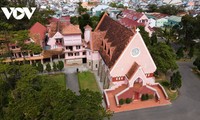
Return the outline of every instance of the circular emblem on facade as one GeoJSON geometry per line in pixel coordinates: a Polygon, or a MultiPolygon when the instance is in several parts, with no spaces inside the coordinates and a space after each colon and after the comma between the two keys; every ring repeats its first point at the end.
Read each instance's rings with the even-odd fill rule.
{"type": "Polygon", "coordinates": [[[131,52],[131,54],[134,58],[135,57],[139,56],[140,52],[141,51],[137,48],[133,48],[131,52]]]}

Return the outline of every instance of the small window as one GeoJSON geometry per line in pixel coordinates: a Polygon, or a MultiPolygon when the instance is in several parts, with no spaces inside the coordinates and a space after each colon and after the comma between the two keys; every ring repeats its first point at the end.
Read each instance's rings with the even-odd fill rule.
{"type": "Polygon", "coordinates": [[[101,45],[103,46],[103,40],[101,45]]]}
{"type": "Polygon", "coordinates": [[[73,53],[68,53],[68,56],[73,56],[73,53]]]}
{"type": "Polygon", "coordinates": [[[106,49],[106,44],[104,49],[105,51],[106,49]]]}
{"type": "Polygon", "coordinates": [[[76,46],[76,49],[80,49],[80,46],[76,46]]]}
{"type": "Polygon", "coordinates": [[[84,55],[86,55],[86,52],[81,53],[84,55]]]}
{"type": "Polygon", "coordinates": [[[97,63],[96,65],[96,69],[98,67],[97,63]]]}
{"type": "Polygon", "coordinates": [[[75,56],[79,56],[79,52],[77,52],[76,51],[75,56]]]}

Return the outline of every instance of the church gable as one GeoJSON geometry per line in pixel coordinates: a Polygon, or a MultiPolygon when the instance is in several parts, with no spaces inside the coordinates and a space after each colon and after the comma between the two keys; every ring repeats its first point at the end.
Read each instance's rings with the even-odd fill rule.
{"type": "Polygon", "coordinates": [[[130,68],[133,64],[135,62],[140,66],[141,66],[145,74],[152,73],[154,73],[156,69],[155,63],[154,62],[143,40],[139,32],[137,32],[133,37],[132,39],[127,46],[120,56],[119,58],[115,64],[112,68],[110,73],[112,77],[113,76],[122,76],[126,74],[130,69],[130,68]]]}

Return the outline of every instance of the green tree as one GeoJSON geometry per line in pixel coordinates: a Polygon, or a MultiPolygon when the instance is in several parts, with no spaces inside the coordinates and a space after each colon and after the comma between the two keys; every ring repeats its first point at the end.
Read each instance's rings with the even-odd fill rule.
{"type": "Polygon", "coordinates": [[[173,74],[170,79],[170,86],[172,90],[175,90],[181,87],[182,86],[182,82],[180,72],[179,71],[174,73],[173,74]]]}
{"type": "Polygon", "coordinates": [[[158,10],[158,12],[165,14],[174,15],[175,15],[180,12],[184,11],[183,8],[174,6],[175,5],[162,5],[164,6],[160,6],[158,10]]]}
{"type": "Polygon", "coordinates": [[[63,61],[58,61],[58,62],[57,66],[58,70],[62,71],[64,67],[64,65],[63,61]]]}
{"type": "Polygon", "coordinates": [[[70,23],[75,25],[79,24],[78,19],[78,17],[74,16],[72,17],[70,17],[70,23]]]}
{"type": "Polygon", "coordinates": [[[51,71],[51,66],[48,62],[46,66],[46,71],[49,72],[51,71]]]}
{"type": "Polygon", "coordinates": [[[79,15],[81,15],[87,11],[87,9],[82,7],[82,2],[80,2],[78,3],[79,7],[78,5],[78,11],[79,15]]]}
{"type": "Polygon", "coordinates": [[[117,4],[114,2],[112,2],[108,5],[111,7],[117,7],[117,4]]]}
{"type": "Polygon", "coordinates": [[[42,65],[40,61],[37,65],[37,70],[42,73],[44,70],[44,68],[43,63],[42,65]]]}
{"type": "Polygon", "coordinates": [[[148,7],[148,12],[157,12],[158,10],[158,6],[155,4],[149,4],[148,7]]]}
{"type": "Polygon", "coordinates": [[[141,35],[146,45],[146,46],[150,46],[150,40],[149,33],[144,30],[146,29],[142,26],[139,26],[140,32],[141,35]]]}
{"type": "Polygon", "coordinates": [[[193,63],[193,65],[195,65],[198,69],[199,71],[200,69],[200,56],[198,56],[193,63]]]}
{"type": "Polygon", "coordinates": [[[149,47],[150,52],[152,56],[157,67],[157,70],[160,72],[165,73],[169,70],[171,69],[172,70],[176,70],[178,67],[176,63],[176,56],[173,51],[172,48],[164,43],[159,43],[151,47],[149,47]]]}
{"type": "Polygon", "coordinates": [[[180,47],[177,51],[176,53],[177,57],[177,59],[179,59],[183,57],[184,57],[184,51],[183,47],[180,47]]]}
{"type": "Polygon", "coordinates": [[[97,16],[94,16],[90,17],[90,24],[89,22],[90,25],[93,29],[94,30],[98,24],[98,23],[100,19],[101,18],[97,16]]]}
{"type": "Polygon", "coordinates": [[[57,71],[57,66],[55,62],[53,62],[53,70],[54,72],[57,71]]]}
{"type": "Polygon", "coordinates": [[[157,37],[156,33],[153,33],[150,39],[151,45],[153,45],[157,44],[157,37]]]}
{"type": "Polygon", "coordinates": [[[190,50],[188,54],[188,55],[191,59],[194,55],[194,47],[192,46],[191,45],[190,50]]]}

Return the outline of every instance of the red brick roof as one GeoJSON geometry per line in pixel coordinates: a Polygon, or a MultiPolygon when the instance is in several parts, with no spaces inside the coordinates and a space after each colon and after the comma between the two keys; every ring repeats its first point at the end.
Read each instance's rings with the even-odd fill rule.
{"type": "Polygon", "coordinates": [[[123,16],[130,19],[134,19],[135,21],[141,18],[144,14],[142,13],[131,10],[125,9],[126,10],[122,11],[123,16]]]}
{"type": "MultiPolygon", "coordinates": [[[[106,44],[106,51],[104,47],[102,46],[100,46],[99,51],[103,59],[108,67],[111,68],[115,63],[130,41],[131,37],[134,35],[133,31],[125,27],[118,22],[112,19],[106,14],[104,14],[97,27],[95,30],[95,32],[101,31],[102,33],[104,30],[105,34],[105,35],[102,41],[104,41],[104,45],[106,44]],[[108,51],[109,49],[111,50],[110,55],[108,55],[108,51]]],[[[95,39],[93,40],[97,40],[99,39],[95,39]]]]}
{"type": "Polygon", "coordinates": [[[67,23],[65,24],[70,24],[70,16],[62,16],[62,17],[58,19],[59,18],[55,18],[53,17],[48,20],[50,23],[53,22],[60,22],[58,21],[63,22],[67,23]]]}
{"type": "Polygon", "coordinates": [[[48,32],[49,36],[49,37],[53,37],[56,33],[56,32],[60,32],[62,35],[75,34],[81,34],[81,30],[79,29],[79,25],[67,24],[64,22],[51,22],[50,25],[49,30],[49,34],[48,32]]]}
{"type": "Polygon", "coordinates": [[[119,21],[121,24],[125,26],[130,28],[134,28],[135,26],[135,28],[139,26],[145,26],[145,24],[141,23],[139,23],[128,18],[121,18],[119,21]]]}
{"type": "Polygon", "coordinates": [[[170,15],[159,13],[151,13],[150,15],[156,18],[156,19],[160,19],[168,16],[170,15]]]}
{"type": "Polygon", "coordinates": [[[38,22],[36,23],[31,27],[29,31],[30,31],[30,36],[36,44],[41,45],[41,44],[45,38],[45,36],[47,29],[46,27],[38,22]]]}

